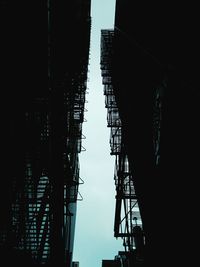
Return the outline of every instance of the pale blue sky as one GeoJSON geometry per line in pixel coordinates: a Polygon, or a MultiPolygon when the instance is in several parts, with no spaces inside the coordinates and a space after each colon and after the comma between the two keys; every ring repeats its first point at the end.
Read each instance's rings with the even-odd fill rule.
{"type": "Polygon", "coordinates": [[[105,98],[103,94],[103,88],[100,67],[100,37],[101,29],[108,29],[113,28],[114,22],[115,0],[92,0],[92,8],[91,12],[92,20],[91,40],[90,51],[90,61],[88,77],[89,78],[88,85],[89,93],[86,98],[88,102],[85,107],[89,111],[84,114],[87,121],[83,123],[83,133],[86,137],[82,144],[87,150],[80,154],[80,177],[86,182],[78,188],[83,197],[83,201],[78,202],[75,238],[73,261],[80,261],[80,267],[101,267],[102,259],[112,259],[117,255],[119,250],[123,250],[122,240],[114,238],[114,223],[115,201],[114,170],[114,156],[110,156],[110,149],[109,142],[110,130],[107,126],[107,111],[104,104],[105,98]]]}

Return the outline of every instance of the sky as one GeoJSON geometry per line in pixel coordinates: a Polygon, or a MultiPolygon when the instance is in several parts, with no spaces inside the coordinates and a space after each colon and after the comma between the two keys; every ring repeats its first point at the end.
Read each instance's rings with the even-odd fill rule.
{"type": "Polygon", "coordinates": [[[110,146],[109,144],[110,130],[107,126],[107,110],[105,107],[105,98],[103,94],[103,88],[100,67],[100,39],[101,29],[112,29],[114,26],[115,0],[92,0],[91,14],[92,20],[89,67],[88,78],[88,94],[85,96],[88,103],[84,104],[87,111],[84,116],[87,121],[83,123],[83,133],[86,137],[82,143],[86,151],[80,153],[79,157],[80,161],[80,177],[84,180],[84,184],[79,186],[79,190],[83,198],[83,201],[78,201],[75,234],[73,261],[79,261],[81,267],[101,267],[102,259],[113,259],[118,253],[118,251],[123,250],[122,239],[115,239],[114,234],[115,191],[114,178],[114,168],[115,156],[110,156],[110,146]]]}

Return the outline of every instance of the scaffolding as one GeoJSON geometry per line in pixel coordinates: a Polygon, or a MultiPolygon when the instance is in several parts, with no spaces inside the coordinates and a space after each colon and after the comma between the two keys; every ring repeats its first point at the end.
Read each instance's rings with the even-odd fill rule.
{"type": "Polygon", "coordinates": [[[135,248],[135,227],[140,227],[142,230],[142,223],[136,195],[134,187],[134,178],[130,169],[128,156],[124,145],[123,136],[123,126],[121,121],[119,112],[112,83],[112,60],[113,46],[114,30],[101,30],[101,67],[102,81],[104,88],[105,102],[105,106],[107,109],[107,125],[110,129],[110,141],[111,155],[115,155],[115,165],[114,178],[116,190],[116,201],[114,229],[114,237],[122,237],[125,251],[133,251],[135,248]]]}

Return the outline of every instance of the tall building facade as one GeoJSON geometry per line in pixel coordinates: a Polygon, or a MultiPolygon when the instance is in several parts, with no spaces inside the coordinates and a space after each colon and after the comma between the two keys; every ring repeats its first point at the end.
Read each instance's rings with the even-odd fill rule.
{"type": "Polygon", "coordinates": [[[112,62],[114,54],[114,30],[105,30],[101,30],[101,66],[102,82],[104,86],[105,106],[107,109],[107,126],[110,127],[110,147],[111,151],[110,154],[115,156],[114,178],[116,190],[116,199],[114,225],[114,236],[117,238],[122,238],[125,251],[122,258],[121,254],[114,260],[103,260],[102,266],[120,266],[124,267],[128,264],[137,264],[138,261],[142,262],[144,259],[144,247],[145,239],[143,231],[141,216],[134,184],[134,174],[131,169],[127,150],[125,143],[124,129],[120,115],[112,80],[113,80],[112,73],[112,62]]]}
{"type": "Polygon", "coordinates": [[[87,76],[89,53],[91,19],[90,14],[90,0],[60,1],[12,1],[6,0],[1,2],[0,12],[2,32],[1,54],[2,74],[1,84],[4,103],[1,107],[1,113],[2,123],[5,128],[2,132],[2,177],[0,183],[0,207],[1,217],[0,226],[1,266],[11,266],[15,264],[25,264],[29,266],[71,266],[72,262],[77,200],[81,199],[79,192],[79,185],[83,182],[79,175],[79,153],[84,150],[82,143],[82,124],[84,120],[84,113],[85,95],[87,88],[87,76]]]}
{"type": "MultiPolygon", "coordinates": [[[[116,236],[119,222],[124,221],[127,228],[134,221],[129,220],[133,204],[131,193],[128,197],[131,208],[125,208],[128,212],[125,218],[120,215],[121,205],[119,199],[126,198],[125,188],[127,176],[133,186],[131,191],[136,198],[141,218],[144,241],[143,252],[133,264],[131,246],[126,247],[129,254],[131,265],[160,266],[164,263],[168,266],[185,262],[190,265],[197,260],[197,248],[194,244],[198,227],[197,180],[199,159],[198,155],[199,145],[199,129],[198,125],[199,117],[199,100],[200,100],[198,75],[199,69],[199,41],[197,37],[199,17],[196,11],[197,7],[183,4],[179,6],[169,4],[165,6],[151,3],[143,3],[127,0],[116,0],[115,24],[113,30],[102,30],[101,70],[108,111],[108,125],[111,129],[111,153],[116,154],[116,161],[119,166],[116,171],[117,176],[122,178],[116,180],[116,216],[118,223],[114,227],[116,236]],[[188,225],[185,215],[189,209],[191,216],[188,225]]],[[[128,233],[129,237],[129,245],[134,237],[134,227],[131,227],[128,233]]]]}

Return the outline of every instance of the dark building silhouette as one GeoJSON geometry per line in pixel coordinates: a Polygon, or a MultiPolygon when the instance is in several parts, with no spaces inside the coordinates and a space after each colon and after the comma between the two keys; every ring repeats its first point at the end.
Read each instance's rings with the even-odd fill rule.
{"type": "Polygon", "coordinates": [[[116,0],[115,26],[113,30],[102,30],[101,49],[101,63],[102,77],[108,112],[108,126],[111,126],[111,154],[116,154],[116,162],[118,167],[115,174],[116,180],[116,211],[114,231],[114,236],[120,236],[119,228],[123,219],[127,229],[120,234],[125,242],[126,256],[129,260],[130,266],[167,266],[184,264],[192,266],[199,261],[197,249],[195,242],[199,233],[198,205],[199,149],[199,99],[199,40],[198,35],[199,23],[198,8],[194,5],[186,3],[179,5],[167,3],[158,4],[126,0],[116,0]],[[133,205],[124,204],[128,213],[124,218],[120,216],[121,208],[125,197],[131,204],[133,197],[137,198],[142,224],[140,229],[144,236],[137,245],[143,249],[139,252],[134,239],[134,227],[128,228],[133,222],[134,217],[131,213],[133,205]],[[126,194],[125,185],[133,185],[132,190],[135,194],[126,194]],[[132,261],[136,252],[136,262],[132,261]],[[129,175],[128,183],[126,180],[129,175]],[[128,165],[128,174],[126,170],[128,165]]]}
{"type": "Polygon", "coordinates": [[[0,48],[1,72],[0,76],[1,92],[1,155],[0,204],[0,266],[7,266],[72,266],[73,245],[77,200],[82,198],[78,192],[79,184],[83,182],[79,176],[79,154],[83,149],[81,142],[83,137],[82,132],[82,124],[84,120],[84,113],[85,95],[87,87],[87,77],[91,21],[90,16],[90,0],[56,1],[22,1],[0,0],[0,7],[1,43],[0,48]]]}
{"type": "Polygon", "coordinates": [[[114,259],[115,260],[102,260],[102,267],[120,267],[121,266],[119,261],[114,259]]]}
{"type": "Polygon", "coordinates": [[[77,262],[73,261],[75,262],[72,262],[72,267],[79,267],[79,262],[75,261],[77,262]]]}
{"type": "Polygon", "coordinates": [[[133,266],[135,267],[144,266],[144,259],[138,257],[138,253],[136,253],[136,250],[132,250],[134,251],[120,251],[119,250],[118,255],[115,256],[113,260],[102,260],[102,267],[128,267],[133,266]]]}
{"type": "Polygon", "coordinates": [[[114,30],[101,30],[101,67],[102,81],[104,86],[105,104],[107,111],[107,126],[111,128],[110,137],[110,141],[111,155],[115,155],[115,166],[114,177],[116,189],[116,205],[115,212],[114,235],[116,237],[122,237],[125,251],[131,251],[136,247],[133,230],[136,226],[142,229],[141,215],[139,210],[137,196],[135,190],[133,173],[132,173],[125,143],[124,129],[122,123],[118,107],[112,82],[112,62],[113,52],[114,30]]]}

